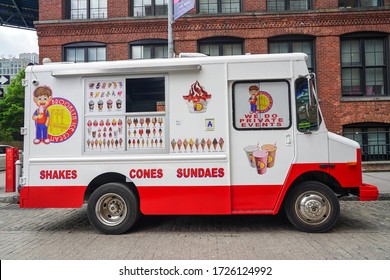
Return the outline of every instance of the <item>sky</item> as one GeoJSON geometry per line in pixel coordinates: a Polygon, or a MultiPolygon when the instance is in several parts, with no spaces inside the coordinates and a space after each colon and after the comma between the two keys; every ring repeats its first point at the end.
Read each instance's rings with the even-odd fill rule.
{"type": "Polygon", "coordinates": [[[39,53],[38,44],[38,39],[35,31],[27,30],[23,29],[0,26],[0,58],[8,58],[11,54],[11,56],[18,57],[20,53],[39,53]]]}

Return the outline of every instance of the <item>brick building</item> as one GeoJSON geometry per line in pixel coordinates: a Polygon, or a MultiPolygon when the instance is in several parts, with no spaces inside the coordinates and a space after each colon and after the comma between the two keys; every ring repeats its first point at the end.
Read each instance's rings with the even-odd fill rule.
{"type": "MultiPolygon", "coordinates": [[[[390,28],[390,0],[197,0],[194,9],[177,20],[173,25],[175,53],[188,52],[201,52],[210,55],[221,55],[253,53],[304,52],[309,55],[308,67],[317,74],[319,95],[325,120],[329,130],[357,140],[363,147],[363,161],[390,161],[390,46],[389,42],[390,28]]],[[[48,57],[55,61],[76,61],[119,60],[162,57],[167,57],[167,0],[39,0],[39,21],[35,23],[38,36],[41,59],[48,57]]]]}

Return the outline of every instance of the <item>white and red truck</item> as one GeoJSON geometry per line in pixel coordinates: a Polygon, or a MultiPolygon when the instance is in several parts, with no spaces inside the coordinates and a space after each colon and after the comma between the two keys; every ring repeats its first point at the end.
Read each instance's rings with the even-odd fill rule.
{"type": "Polygon", "coordinates": [[[209,215],[276,214],[283,208],[292,224],[301,231],[322,232],[330,230],[336,222],[340,212],[338,197],[351,194],[359,196],[361,201],[378,199],[378,188],[362,183],[361,152],[359,143],[327,131],[315,94],[314,75],[308,72],[305,54],[289,54],[250,55],[222,57],[199,57],[84,63],[49,63],[37,66],[30,66],[26,69],[25,96],[24,157],[19,204],[23,208],[77,208],[86,203],[89,220],[96,229],[107,234],[120,234],[130,229],[141,215],[209,215]]]}

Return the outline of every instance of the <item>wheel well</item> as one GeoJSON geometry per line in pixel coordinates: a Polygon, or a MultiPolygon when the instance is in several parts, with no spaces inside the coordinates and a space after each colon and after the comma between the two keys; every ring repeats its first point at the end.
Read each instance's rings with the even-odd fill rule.
{"type": "Polygon", "coordinates": [[[334,177],[329,174],[325,172],[317,171],[312,171],[300,175],[300,176],[296,178],[289,188],[289,190],[293,189],[295,186],[299,185],[304,182],[309,181],[317,181],[323,183],[335,192],[336,194],[341,195],[343,194],[343,189],[339,183],[334,177]]]}
{"type": "Polygon", "coordinates": [[[131,182],[128,182],[126,176],[123,175],[118,173],[112,172],[108,172],[110,173],[105,173],[98,176],[93,179],[88,186],[84,195],[84,201],[88,201],[92,193],[99,187],[105,184],[110,183],[116,182],[125,184],[133,191],[139,201],[139,195],[135,185],[131,182]]]}

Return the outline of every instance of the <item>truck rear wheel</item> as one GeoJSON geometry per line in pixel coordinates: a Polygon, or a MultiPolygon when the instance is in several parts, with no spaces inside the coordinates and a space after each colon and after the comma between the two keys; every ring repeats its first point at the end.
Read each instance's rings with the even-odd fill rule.
{"type": "Polygon", "coordinates": [[[298,229],[307,232],[317,233],[329,231],[335,224],[340,212],[340,207],[339,202],[334,192],[328,187],[320,182],[312,181],[303,183],[290,191],[285,198],[285,208],[286,214],[290,222],[298,229]]]}
{"type": "Polygon", "coordinates": [[[109,183],[101,186],[95,191],[92,194],[88,202],[87,211],[90,222],[97,230],[105,234],[121,234],[129,230],[137,220],[140,212],[138,200],[134,193],[125,184],[119,183],[109,183]]]}

